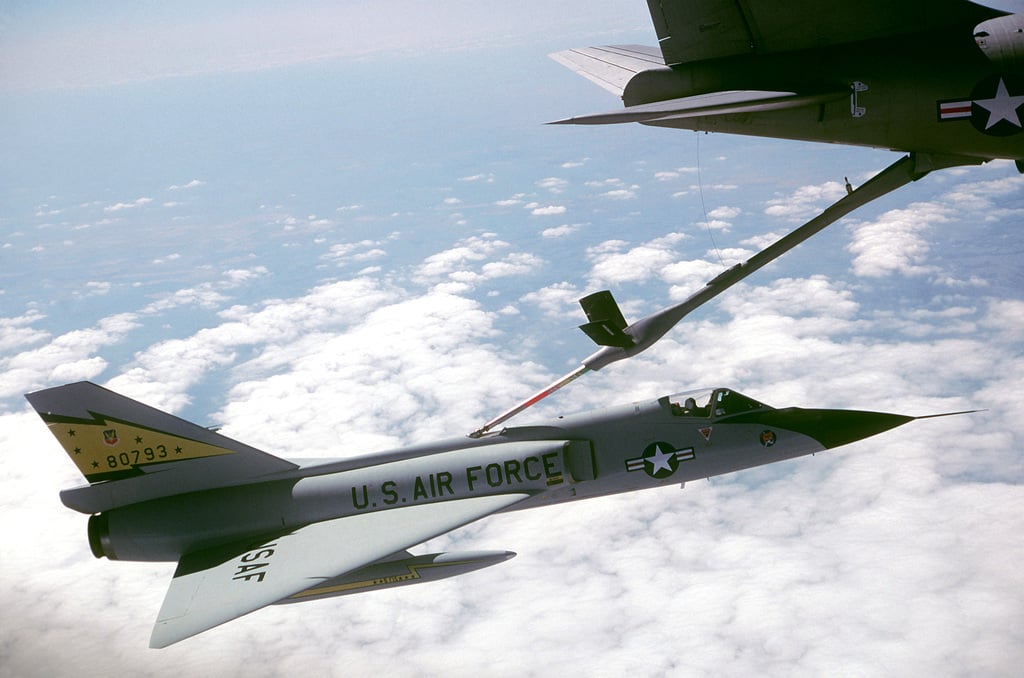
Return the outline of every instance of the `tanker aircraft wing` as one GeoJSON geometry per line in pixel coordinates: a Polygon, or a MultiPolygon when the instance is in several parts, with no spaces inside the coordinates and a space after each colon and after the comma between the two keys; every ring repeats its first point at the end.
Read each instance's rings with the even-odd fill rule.
{"type": "Polygon", "coordinates": [[[647,0],[659,47],[632,45],[578,48],[551,54],[553,59],[620,97],[625,108],[558,120],[555,124],[609,124],[635,122],[653,126],[856,145],[965,158],[965,164],[997,158],[1013,159],[1024,170],[1024,13],[1016,14],[965,0],[791,0],[647,0]]]}
{"type": "Polygon", "coordinates": [[[260,540],[248,540],[187,554],[180,560],[151,636],[150,647],[162,648],[300,592],[508,507],[528,497],[525,492],[476,497],[468,497],[441,503],[405,506],[386,511],[353,515],[310,524],[290,532],[260,540]]]}
{"type": "Polygon", "coordinates": [[[903,35],[918,31],[929,31],[1003,14],[964,0],[813,0],[648,0],[649,9],[665,62],[671,65],[701,60],[747,55],[753,51],[763,55],[824,48],[903,35]]]}

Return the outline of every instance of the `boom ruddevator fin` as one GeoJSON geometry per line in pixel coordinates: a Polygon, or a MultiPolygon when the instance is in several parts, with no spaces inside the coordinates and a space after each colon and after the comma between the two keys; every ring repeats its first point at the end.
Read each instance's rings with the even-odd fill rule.
{"type": "Polygon", "coordinates": [[[578,327],[598,345],[628,348],[634,344],[633,339],[624,332],[627,323],[611,292],[606,289],[583,297],[579,302],[590,322],[578,327]]]}

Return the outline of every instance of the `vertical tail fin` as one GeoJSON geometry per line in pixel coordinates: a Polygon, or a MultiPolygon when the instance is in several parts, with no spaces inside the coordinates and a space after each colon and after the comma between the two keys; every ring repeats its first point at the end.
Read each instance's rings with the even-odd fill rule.
{"type": "MultiPolygon", "coordinates": [[[[108,498],[100,504],[119,504],[216,486],[246,478],[294,469],[297,465],[238,442],[198,425],[186,421],[88,382],[78,382],[25,395],[79,470],[94,487],[119,485],[126,489],[116,493],[108,488],[102,494],[108,498]]],[[[67,505],[80,510],[84,509],[68,503],[67,493],[61,493],[67,505]]],[[[97,497],[102,493],[94,492],[84,496],[97,497]]],[[[91,512],[98,510],[89,502],[91,512]]]]}

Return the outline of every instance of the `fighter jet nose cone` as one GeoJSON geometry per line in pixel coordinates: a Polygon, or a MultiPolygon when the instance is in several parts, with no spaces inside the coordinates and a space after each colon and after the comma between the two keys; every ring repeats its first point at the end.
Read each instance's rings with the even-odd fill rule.
{"type": "Polygon", "coordinates": [[[775,426],[801,433],[815,439],[828,449],[851,443],[886,431],[911,421],[914,417],[894,414],[864,411],[787,408],[768,413],[775,426]]]}

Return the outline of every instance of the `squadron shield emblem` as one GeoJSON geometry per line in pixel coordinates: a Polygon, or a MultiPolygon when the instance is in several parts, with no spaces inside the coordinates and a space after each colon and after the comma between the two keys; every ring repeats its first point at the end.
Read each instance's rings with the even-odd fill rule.
{"type": "Polygon", "coordinates": [[[103,440],[106,445],[111,446],[115,446],[118,444],[119,440],[116,429],[109,429],[103,431],[103,440]]]}

